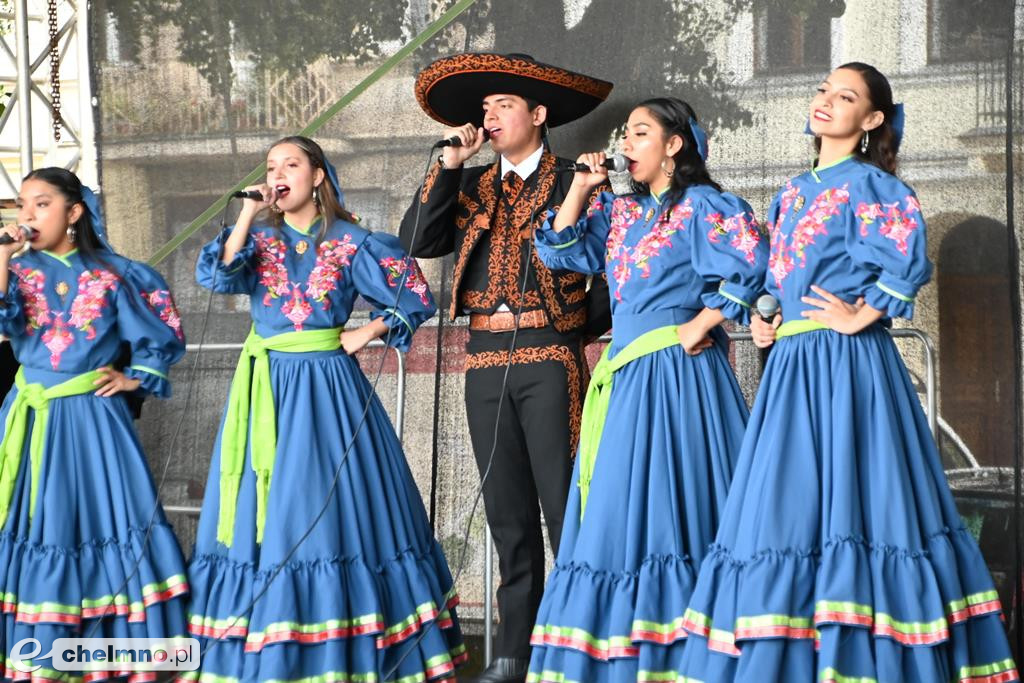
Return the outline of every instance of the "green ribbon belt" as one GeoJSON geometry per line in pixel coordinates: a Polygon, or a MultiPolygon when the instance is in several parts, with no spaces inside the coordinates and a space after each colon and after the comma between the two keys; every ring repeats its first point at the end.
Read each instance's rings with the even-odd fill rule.
{"type": "Polygon", "coordinates": [[[95,381],[103,377],[102,373],[95,370],[75,376],[66,381],[48,388],[38,383],[27,384],[24,375],[24,366],[17,371],[15,382],[18,392],[7,415],[3,440],[0,444],[0,528],[6,523],[24,449],[29,409],[33,409],[36,414],[31,433],[30,444],[31,479],[29,518],[34,514],[41,468],[50,401],[54,399],[96,392],[95,381]]]}
{"type": "Polygon", "coordinates": [[[776,330],[776,339],[780,339],[786,337],[823,329],[831,329],[826,325],[817,321],[806,319],[799,319],[785,322],[776,330]]]}
{"type": "Polygon", "coordinates": [[[262,339],[252,328],[245,342],[232,381],[221,440],[220,486],[220,504],[216,539],[230,547],[233,542],[235,514],[245,455],[247,440],[250,444],[252,468],[257,477],[257,542],[262,543],[266,514],[266,508],[276,454],[276,420],[274,400],[270,379],[269,351],[300,353],[337,350],[341,347],[340,336],[343,328],[335,328],[289,332],[262,339]]]}
{"type": "Polygon", "coordinates": [[[679,344],[678,326],[670,325],[652,330],[634,339],[612,359],[607,359],[610,347],[606,347],[598,363],[593,370],[583,409],[579,454],[579,485],[581,497],[581,520],[585,509],[599,444],[608,411],[614,373],[629,363],[641,357],[679,344]]]}

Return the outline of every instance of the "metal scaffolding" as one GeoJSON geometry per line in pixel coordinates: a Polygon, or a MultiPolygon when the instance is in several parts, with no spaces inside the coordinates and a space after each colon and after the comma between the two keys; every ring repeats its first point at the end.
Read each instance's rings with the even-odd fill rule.
{"type": "Polygon", "coordinates": [[[57,21],[51,30],[48,25],[45,0],[11,0],[13,12],[0,12],[0,102],[4,106],[0,124],[0,200],[14,198],[17,194],[20,178],[34,168],[46,165],[62,166],[77,173],[85,185],[97,185],[97,171],[88,31],[88,2],[81,0],[61,0],[55,4],[57,21]],[[51,39],[56,41],[60,90],[61,94],[57,121],[61,132],[60,141],[55,140],[51,123],[54,119],[54,105],[46,89],[50,82],[51,39]]]}

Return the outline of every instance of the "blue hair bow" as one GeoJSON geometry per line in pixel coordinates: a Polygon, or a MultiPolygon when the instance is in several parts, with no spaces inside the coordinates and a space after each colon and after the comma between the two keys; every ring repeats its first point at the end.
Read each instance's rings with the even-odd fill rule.
{"type": "Polygon", "coordinates": [[[324,162],[326,174],[331,185],[334,190],[339,206],[345,206],[344,195],[339,182],[335,166],[325,157],[324,162]]]}
{"type": "Polygon", "coordinates": [[[894,112],[890,124],[891,129],[893,133],[893,144],[895,149],[898,150],[902,141],[904,129],[904,107],[903,103],[898,103],[894,105],[894,112]]]}
{"type": "Polygon", "coordinates": [[[707,134],[694,118],[690,116],[688,123],[692,134],[695,140],[698,154],[705,162],[707,160],[708,152],[708,147],[707,134]]]}
{"type": "Polygon", "coordinates": [[[101,208],[99,196],[89,187],[83,185],[81,193],[83,202],[89,214],[93,230],[102,246],[109,251],[114,251],[107,240],[106,235],[106,228],[101,208]]]}

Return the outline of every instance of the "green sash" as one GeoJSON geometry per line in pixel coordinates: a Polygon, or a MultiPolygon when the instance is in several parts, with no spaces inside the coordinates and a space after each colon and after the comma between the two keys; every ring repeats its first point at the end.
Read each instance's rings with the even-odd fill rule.
{"type": "Polygon", "coordinates": [[[266,514],[266,508],[276,454],[276,416],[270,377],[268,350],[298,353],[336,350],[341,347],[340,336],[343,328],[333,328],[282,333],[268,338],[260,338],[253,327],[245,342],[232,381],[221,440],[220,485],[220,504],[216,539],[228,546],[232,545],[238,492],[240,486],[247,440],[250,444],[252,468],[257,475],[257,542],[262,543],[266,514]]]}
{"type": "Polygon", "coordinates": [[[776,339],[780,339],[785,337],[823,329],[831,329],[824,324],[820,322],[808,319],[799,319],[785,322],[776,330],[776,339]]]}
{"type": "Polygon", "coordinates": [[[641,357],[679,344],[678,326],[670,325],[652,330],[634,339],[612,359],[608,359],[609,345],[604,351],[593,371],[584,404],[580,437],[579,462],[579,485],[581,498],[581,519],[585,509],[598,448],[609,406],[614,373],[629,363],[641,357]]]}
{"type": "Polygon", "coordinates": [[[31,487],[30,492],[30,518],[34,513],[41,468],[50,400],[95,392],[98,387],[93,383],[105,375],[95,370],[78,375],[66,381],[48,388],[38,383],[27,384],[22,366],[17,372],[15,382],[18,392],[11,406],[6,420],[3,440],[0,444],[0,528],[6,522],[17,476],[21,463],[26,435],[29,408],[36,412],[30,439],[31,487]]]}

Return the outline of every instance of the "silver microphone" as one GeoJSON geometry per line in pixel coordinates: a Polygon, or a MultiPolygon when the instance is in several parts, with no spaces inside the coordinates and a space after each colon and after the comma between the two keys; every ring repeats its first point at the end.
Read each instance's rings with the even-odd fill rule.
{"type": "MultiPolygon", "coordinates": [[[[611,171],[616,172],[623,172],[627,170],[629,161],[623,154],[616,154],[607,158],[599,165],[611,171]]],[[[591,168],[587,164],[576,162],[569,162],[560,166],[555,170],[566,172],[589,172],[591,168]]]]}
{"type": "MultiPolygon", "coordinates": [[[[38,235],[38,231],[24,224],[19,224],[17,227],[23,234],[26,240],[30,240],[38,235]]],[[[15,239],[10,235],[5,233],[6,234],[0,235],[0,245],[4,245],[14,243],[15,239]]]]}
{"type": "Polygon", "coordinates": [[[764,322],[771,324],[774,318],[779,313],[779,302],[775,297],[769,294],[764,294],[757,299],[755,307],[758,314],[764,322]]]}

